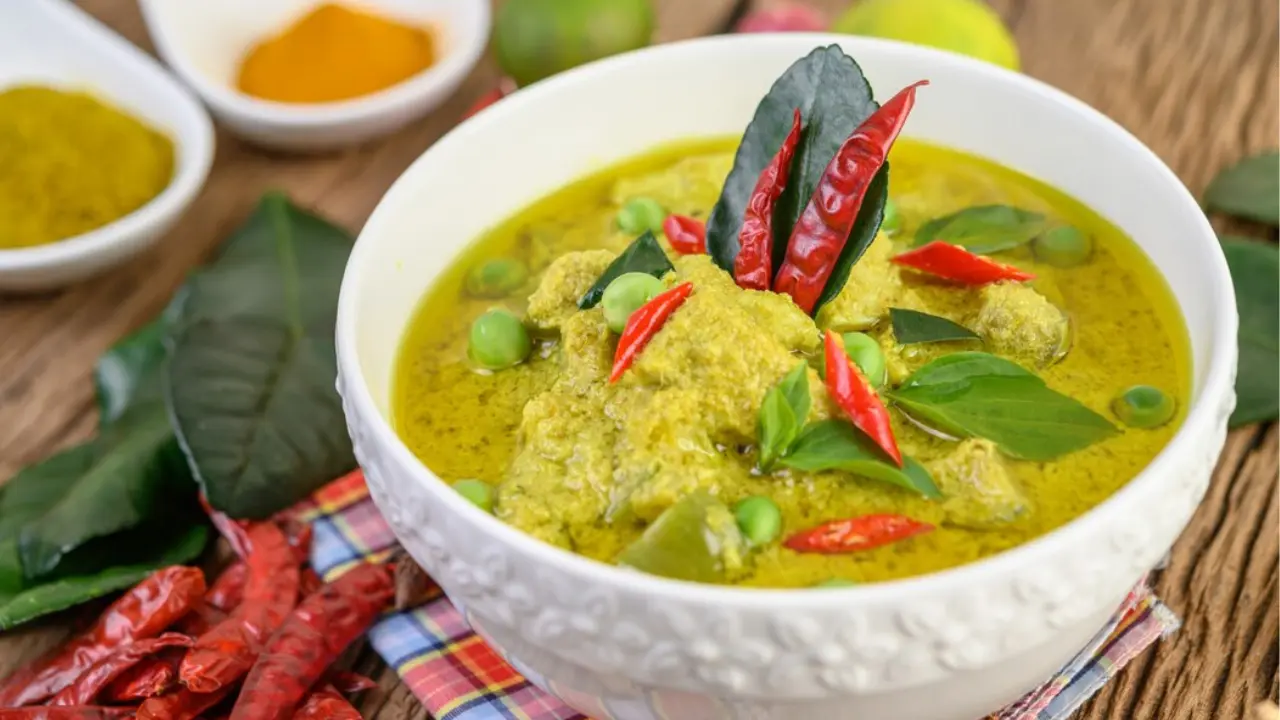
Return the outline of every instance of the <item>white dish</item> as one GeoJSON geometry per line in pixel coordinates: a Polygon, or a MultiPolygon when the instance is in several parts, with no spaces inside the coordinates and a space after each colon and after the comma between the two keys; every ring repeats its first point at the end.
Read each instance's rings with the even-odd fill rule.
{"type": "Polygon", "coordinates": [[[0,90],[16,84],[30,83],[91,92],[168,135],[175,145],[174,174],[167,188],[139,209],[111,223],[75,237],[40,246],[0,250],[0,291],[32,291],[64,286],[124,262],[153,244],[175,223],[202,188],[212,162],[214,146],[212,124],[200,104],[149,56],[68,2],[61,0],[24,1],[0,3],[0,90]]]}
{"type": "Polygon", "coordinates": [[[401,542],[462,609],[473,627],[533,681],[595,718],[967,720],[995,711],[1048,678],[1097,632],[1133,586],[1168,550],[1204,494],[1233,409],[1237,318],[1231,283],[1219,244],[1195,200],[1162,162],[1123,128],[1073,98],[1024,76],[948,53],[885,41],[826,35],[780,34],[720,37],[654,48],[594,63],[519,92],[457,128],[420,157],[387,193],[360,234],[343,280],[337,329],[339,380],[353,441],[374,498],[401,542]],[[910,135],[978,154],[1034,176],[1082,200],[1134,237],[1167,279],[1184,316],[1192,345],[1194,403],[1174,440],[1138,477],[1097,508],[1045,537],[983,561],[922,577],[841,590],[758,590],[689,584],[628,572],[540,543],[478,510],[433,475],[399,439],[389,424],[391,377],[402,337],[424,293],[455,256],[489,226],[591,170],[675,139],[741,133],[761,96],[787,66],[819,44],[839,43],[858,60],[881,99],[920,77],[930,79],[905,130],[910,135]],[[658,107],[697,108],[689,113],[653,112],[658,107]]]}
{"type": "Polygon", "coordinates": [[[192,2],[188,0],[140,0],[144,18],[159,54],[209,107],[215,118],[232,132],[257,145],[285,150],[316,151],[357,144],[391,132],[438,107],[462,82],[479,59],[487,43],[490,21],[489,0],[365,0],[360,3],[376,12],[432,28],[436,35],[439,61],[416,76],[376,94],[341,102],[306,105],[272,102],[248,96],[234,86],[240,62],[254,44],[283,30],[322,1],[318,0],[221,0],[214,2],[192,2]]]}

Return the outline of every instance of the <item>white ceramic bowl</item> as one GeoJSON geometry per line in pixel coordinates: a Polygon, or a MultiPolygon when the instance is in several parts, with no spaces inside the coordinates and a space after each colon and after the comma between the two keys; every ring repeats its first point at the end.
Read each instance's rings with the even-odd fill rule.
{"type": "Polygon", "coordinates": [[[337,333],[341,389],[355,447],[376,502],[401,542],[464,611],[474,628],[531,679],[595,718],[856,718],[860,720],[972,720],[1013,700],[1050,676],[1098,631],[1129,590],[1167,552],[1201,498],[1222,446],[1234,396],[1236,313],[1229,275],[1215,236],[1194,199],[1160,160],[1120,126],[1065,94],[1021,75],[946,53],[889,42],[836,36],[794,34],[721,37],[653,48],[587,66],[521,91],[456,129],[425,153],[388,192],[361,233],[343,281],[337,333]],[[919,78],[930,78],[906,127],[907,134],[982,155],[1048,182],[1089,204],[1136,239],[1172,286],[1193,342],[1194,401],[1176,439],[1131,483],[1094,510],[1045,537],[990,559],[919,578],[823,592],[723,588],[671,581],[616,569],[533,540],[469,505],[413,457],[388,424],[392,369],[403,333],[427,287],[470,241],[523,206],[593,169],[678,138],[741,133],[759,100],[783,69],[817,45],[836,42],[857,59],[881,98],[919,78]]]}
{"type": "Polygon", "coordinates": [[[175,223],[202,188],[212,162],[214,143],[211,121],[198,102],[151,58],[70,3],[54,0],[0,3],[0,91],[12,85],[30,83],[91,92],[168,135],[175,145],[174,174],[167,188],[141,208],[118,220],[78,236],[46,245],[0,251],[0,291],[43,290],[63,286],[118,265],[149,247],[175,223]]]}
{"type": "Polygon", "coordinates": [[[490,0],[364,0],[361,4],[386,15],[433,28],[440,56],[435,64],[408,80],[380,92],[346,101],[308,105],[272,102],[245,95],[234,86],[241,59],[258,42],[283,30],[323,0],[221,0],[202,2],[187,0],[141,0],[143,15],[158,52],[186,83],[196,90],[220,123],[242,138],[261,146],[292,151],[317,151],[357,144],[396,130],[439,106],[450,96],[476,64],[487,43],[490,21],[490,0]]]}

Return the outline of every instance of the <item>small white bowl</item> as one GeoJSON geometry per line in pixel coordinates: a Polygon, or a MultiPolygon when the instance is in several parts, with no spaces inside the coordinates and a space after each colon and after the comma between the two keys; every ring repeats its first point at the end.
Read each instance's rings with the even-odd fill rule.
{"type": "Polygon", "coordinates": [[[433,29],[439,57],[429,68],[405,81],[377,93],[340,102],[309,104],[294,104],[262,100],[239,91],[235,85],[241,61],[256,43],[275,35],[322,2],[317,0],[224,0],[194,2],[190,0],[141,0],[143,15],[158,52],[186,83],[196,90],[219,122],[237,135],[259,146],[292,151],[319,151],[357,144],[394,131],[441,105],[469,74],[486,47],[490,22],[490,0],[362,0],[361,4],[372,11],[433,29]]]}
{"type": "Polygon", "coordinates": [[[831,35],[769,34],[718,37],[651,48],[584,66],[527,88],[471,119],[437,142],[396,181],[367,222],[351,254],[340,296],[337,329],[339,384],[355,449],[375,501],[404,547],[432,575],[477,631],[529,678],[592,718],[621,720],[680,719],[971,720],[998,709],[1049,678],[1097,633],[1134,585],[1160,561],[1197,507],[1223,445],[1234,396],[1237,315],[1230,276],[1219,244],[1197,202],[1161,160],[1120,126],[1077,100],[1028,77],[954,54],[887,41],[831,35]],[[769,590],[676,582],[596,562],[533,539],[471,505],[416,459],[389,422],[393,372],[405,332],[426,290],[476,237],[532,201],[604,165],[677,139],[742,133],[758,102],[781,72],[813,48],[833,42],[857,59],[881,99],[916,79],[929,78],[904,132],[914,137],[975,153],[1048,182],[1088,204],[1131,236],[1166,278],[1183,315],[1192,348],[1192,392],[1185,421],[1169,445],[1128,484],[1095,508],[1045,536],[987,559],[929,575],[845,589],[769,590]],[[655,112],[653,108],[693,108],[691,112],[655,112]]]}
{"type": "Polygon", "coordinates": [[[19,84],[36,84],[92,93],[167,135],[175,145],[174,174],[168,186],[147,204],[116,221],[74,237],[43,245],[13,249],[0,249],[0,291],[35,291],[60,287],[105,270],[135,256],[159,239],[177,220],[200,191],[211,166],[214,148],[213,124],[197,100],[150,57],[70,3],[59,0],[24,1],[0,3],[0,90],[19,84]]]}

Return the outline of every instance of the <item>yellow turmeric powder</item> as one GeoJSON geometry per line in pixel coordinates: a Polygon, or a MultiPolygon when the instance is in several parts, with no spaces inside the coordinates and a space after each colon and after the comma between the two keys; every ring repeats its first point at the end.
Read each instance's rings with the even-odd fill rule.
{"type": "Polygon", "coordinates": [[[405,80],[434,63],[435,51],[432,35],[426,30],[334,4],[324,4],[315,9],[278,36],[259,44],[247,55],[240,68],[238,86],[245,93],[264,99],[289,103],[318,103],[344,100],[376,92],[405,80]]]}
{"type": "Polygon", "coordinates": [[[108,224],[141,207],[165,189],[172,178],[174,161],[173,142],[128,114],[107,105],[88,94],[38,86],[16,86],[0,91],[0,249],[46,244],[78,235],[108,224]]]}

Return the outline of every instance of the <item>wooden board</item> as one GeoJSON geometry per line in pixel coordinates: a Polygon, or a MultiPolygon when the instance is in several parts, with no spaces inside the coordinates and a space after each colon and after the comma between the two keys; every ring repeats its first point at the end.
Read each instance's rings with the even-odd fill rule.
{"type": "MultiPolygon", "coordinates": [[[[189,213],[159,247],[120,269],[69,290],[37,297],[0,297],[0,478],[7,478],[20,467],[90,435],[95,422],[90,372],[94,359],[117,338],[157,314],[190,268],[199,263],[244,216],[265,188],[279,188],[353,230],[358,229],[386,188],[414,158],[452,125],[470,103],[492,84],[498,72],[486,61],[443,109],[384,141],[326,157],[289,157],[257,152],[222,133],[211,180],[189,213]]],[[[1276,27],[1280,20],[1275,0],[992,0],[1018,37],[1026,71],[1083,99],[1119,121],[1153,149],[1198,193],[1222,164],[1275,144],[1280,105],[1276,27]]],[[[1085,708],[1079,718],[1237,719],[1280,690],[1277,679],[1277,554],[1280,550],[1277,459],[1280,438],[1274,425],[1233,432],[1205,502],[1174,549],[1169,568],[1158,576],[1159,594],[1184,618],[1184,629],[1139,659],[1085,708]]],[[[717,32],[736,7],[733,0],[658,0],[661,41],[717,32]]],[[[356,649],[352,662],[381,681],[361,702],[365,716],[388,720],[426,718],[425,711],[369,650],[356,649]]],[[[0,637],[0,675],[8,673],[66,635],[70,622],[64,618],[0,637]]],[[[83,0],[80,4],[130,40],[152,49],[135,4],[121,0],[83,0]]],[[[834,17],[844,0],[811,0],[834,17]]]]}

